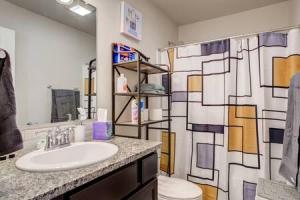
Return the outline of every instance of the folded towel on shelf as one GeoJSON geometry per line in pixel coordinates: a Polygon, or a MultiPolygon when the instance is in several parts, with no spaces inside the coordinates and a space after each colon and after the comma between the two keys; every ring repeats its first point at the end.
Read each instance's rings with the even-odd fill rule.
{"type": "MultiPolygon", "coordinates": [[[[162,85],[156,84],[140,84],[140,92],[143,93],[152,93],[161,94],[165,94],[165,89],[162,85]]],[[[138,89],[136,84],[135,89],[136,92],[138,89]]]]}

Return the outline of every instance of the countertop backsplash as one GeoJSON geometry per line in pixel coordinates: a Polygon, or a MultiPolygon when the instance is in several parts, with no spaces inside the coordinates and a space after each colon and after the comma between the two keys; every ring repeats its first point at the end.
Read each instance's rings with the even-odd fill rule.
{"type": "MultiPolygon", "coordinates": [[[[54,126],[51,127],[46,127],[34,129],[21,130],[23,141],[24,150],[32,150],[37,149],[38,142],[46,138],[47,132],[52,129],[56,127],[54,126]]],[[[84,127],[85,125],[85,129],[86,141],[90,141],[92,138],[92,121],[88,121],[83,123],[84,127]]],[[[75,127],[78,124],[74,122],[66,125],[58,126],[61,128],[75,127]]],[[[72,142],[74,139],[74,135],[71,135],[72,142]]]]}

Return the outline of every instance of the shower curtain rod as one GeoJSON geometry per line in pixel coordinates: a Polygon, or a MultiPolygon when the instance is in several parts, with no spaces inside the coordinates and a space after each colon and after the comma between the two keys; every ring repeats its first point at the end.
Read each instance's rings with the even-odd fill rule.
{"type": "Polygon", "coordinates": [[[183,47],[191,45],[195,45],[199,44],[212,42],[215,41],[223,40],[227,39],[231,39],[245,37],[255,35],[257,35],[261,33],[268,32],[278,32],[290,30],[296,28],[300,28],[300,24],[298,25],[285,27],[277,29],[273,29],[268,31],[252,33],[250,34],[244,34],[228,37],[226,37],[215,39],[204,41],[197,42],[185,43],[186,44],[172,46],[158,49],[160,51],[167,50],[173,48],[183,47]]]}

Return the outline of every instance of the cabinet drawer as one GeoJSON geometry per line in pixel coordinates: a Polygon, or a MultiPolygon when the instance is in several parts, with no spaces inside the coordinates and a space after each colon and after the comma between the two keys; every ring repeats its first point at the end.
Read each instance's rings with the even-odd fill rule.
{"type": "Polygon", "coordinates": [[[78,192],[74,194],[69,197],[70,200],[120,200],[138,187],[138,167],[136,162],[132,164],[107,177],[100,181],[93,184],[78,192]]]}
{"type": "Polygon", "coordinates": [[[158,198],[158,190],[157,179],[155,179],[153,180],[137,192],[135,194],[128,198],[128,200],[157,200],[158,198]]]}
{"type": "Polygon", "coordinates": [[[158,161],[157,155],[155,152],[147,157],[143,158],[141,162],[142,162],[142,184],[146,183],[147,181],[151,180],[151,179],[156,177],[158,172],[158,166],[157,159],[158,161]]]}

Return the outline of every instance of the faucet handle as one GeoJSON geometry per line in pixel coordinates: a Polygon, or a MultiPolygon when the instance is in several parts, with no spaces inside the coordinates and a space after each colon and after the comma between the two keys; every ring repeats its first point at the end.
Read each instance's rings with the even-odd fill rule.
{"type": "Polygon", "coordinates": [[[61,129],[58,125],[55,129],[55,133],[58,134],[61,132],[61,129]]]}
{"type": "Polygon", "coordinates": [[[74,132],[74,127],[69,127],[66,131],[65,140],[67,144],[70,144],[71,142],[70,138],[72,133],[74,132]]]}
{"type": "Polygon", "coordinates": [[[55,145],[62,145],[63,143],[63,135],[60,133],[58,133],[55,137],[55,145]]]}
{"type": "Polygon", "coordinates": [[[70,134],[67,130],[64,136],[65,144],[69,144],[70,142],[70,134]]]}
{"type": "Polygon", "coordinates": [[[63,144],[68,144],[69,142],[68,138],[69,136],[68,130],[66,128],[62,133],[62,138],[63,144]]]}
{"type": "Polygon", "coordinates": [[[53,135],[54,139],[53,137],[54,143],[54,145],[57,146],[61,144],[61,136],[62,138],[61,133],[61,129],[58,125],[55,129],[54,127],[53,133],[54,131],[54,137],[53,135]]]}
{"type": "Polygon", "coordinates": [[[45,150],[50,149],[53,145],[53,135],[51,130],[50,129],[47,133],[46,140],[45,150]]]}
{"type": "Polygon", "coordinates": [[[49,131],[48,129],[46,138],[48,138],[52,140],[53,140],[53,133],[50,129],[49,131]]]}

